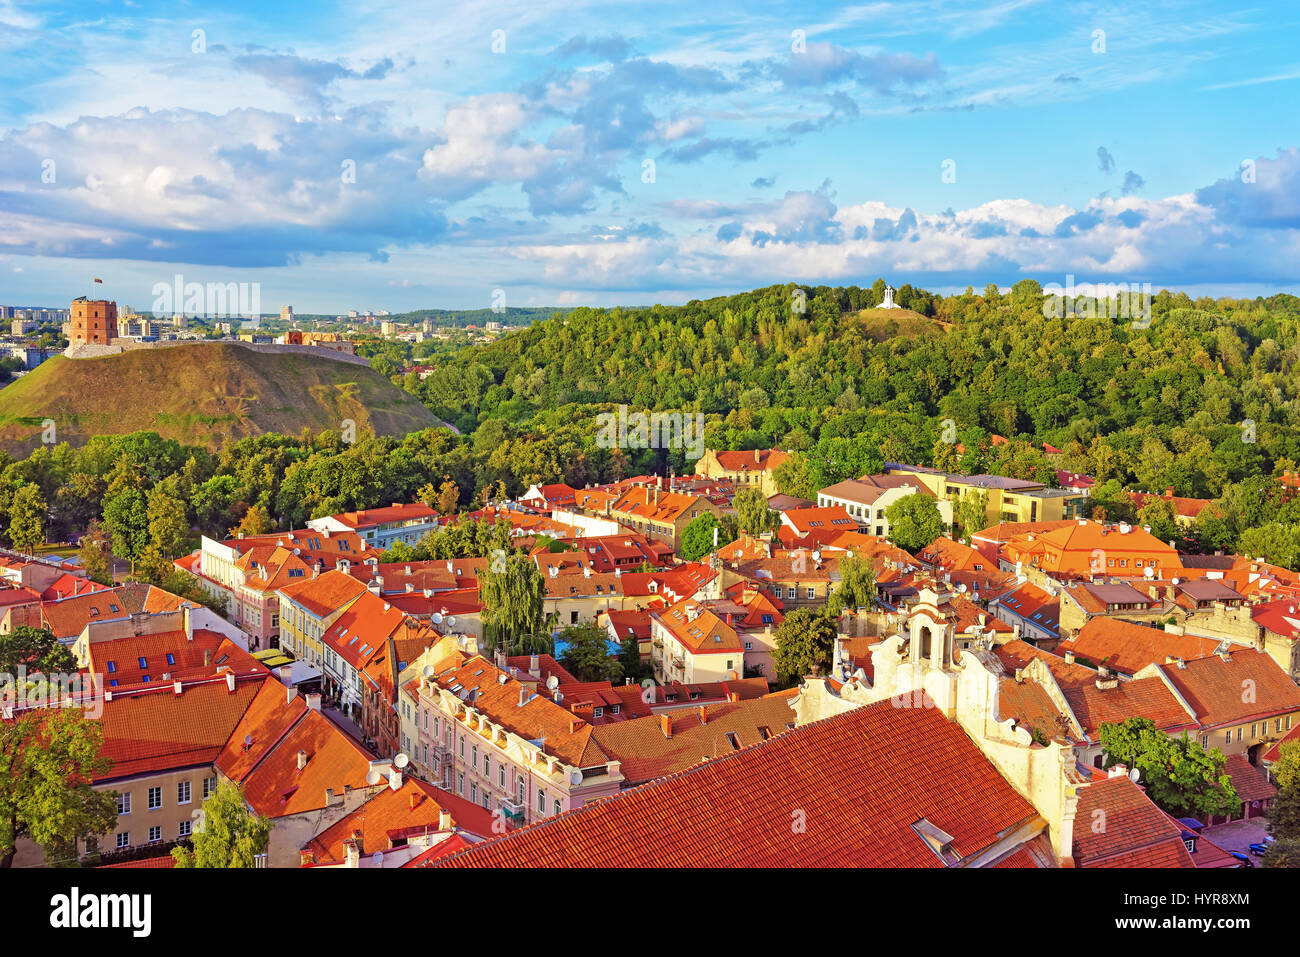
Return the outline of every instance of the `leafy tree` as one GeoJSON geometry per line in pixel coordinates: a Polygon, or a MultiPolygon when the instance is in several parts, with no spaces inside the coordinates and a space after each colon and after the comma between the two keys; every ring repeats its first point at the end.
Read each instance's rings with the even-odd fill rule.
{"type": "Polygon", "coordinates": [[[1118,764],[1137,769],[1151,799],[1161,808],[1176,817],[1226,813],[1239,807],[1240,799],[1225,769],[1225,756],[1217,749],[1205,750],[1198,742],[1185,735],[1174,739],[1161,732],[1150,718],[1135,717],[1118,724],[1101,724],[1100,737],[1104,752],[1104,767],[1108,769],[1118,764]]]}
{"type": "Polygon", "coordinates": [[[435,507],[441,515],[453,515],[457,512],[459,505],[459,487],[453,482],[449,480],[442,482],[435,507]]]}
{"type": "Polygon", "coordinates": [[[825,615],[800,608],[787,616],[775,632],[776,647],[773,657],[778,680],[786,686],[811,673],[814,667],[825,674],[832,664],[837,633],[834,621],[825,615]]]}
{"type": "Polygon", "coordinates": [[[151,545],[167,558],[173,558],[184,551],[189,539],[190,530],[184,502],[166,491],[160,484],[149,493],[147,501],[148,533],[151,545]]]}
{"type": "Polygon", "coordinates": [[[988,492],[984,491],[969,492],[960,498],[956,505],[955,521],[961,528],[963,542],[969,544],[973,535],[987,526],[988,492]]]}
{"type": "Polygon", "coordinates": [[[714,531],[718,532],[717,545],[720,547],[734,540],[735,534],[729,533],[720,519],[713,514],[705,512],[695,517],[684,529],[677,553],[683,561],[695,561],[714,551],[714,531]]]}
{"type": "Polygon", "coordinates": [[[48,861],[76,841],[108,831],[117,820],[116,793],[95,790],[90,782],[111,770],[112,761],[102,755],[102,729],[98,721],[89,720],[77,708],[58,708],[20,713],[15,720],[0,722],[0,867],[11,867],[19,838],[27,837],[45,850],[48,861]]]}
{"type": "Polygon", "coordinates": [[[558,637],[557,644],[561,641],[567,643],[559,662],[580,681],[589,682],[609,681],[614,684],[622,679],[624,670],[621,657],[612,656],[609,651],[609,632],[591,621],[567,626],[558,637]]]}
{"type": "Polygon", "coordinates": [[[113,497],[106,500],[104,507],[104,526],[110,534],[114,553],[135,563],[143,554],[148,542],[148,514],[145,494],[137,488],[128,487],[113,497]]]}
{"type": "Polygon", "coordinates": [[[841,578],[840,583],[832,593],[828,601],[827,611],[830,616],[838,616],[845,611],[854,611],[859,608],[873,609],[875,600],[875,581],[874,570],[870,561],[852,554],[846,554],[839,562],[838,567],[841,578]]]}
{"type": "Polygon", "coordinates": [[[14,496],[10,508],[9,537],[16,550],[28,554],[33,554],[45,540],[45,525],[48,512],[48,506],[38,485],[28,484],[21,487],[14,496]]]}
{"type": "Polygon", "coordinates": [[[36,672],[47,675],[58,673],[71,673],[77,670],[76,660],[68,647],[59,642],[49,629],[20,625],[7,634],[0,634],[0,674],[6,674],[16,679],[20,665],[29,674],[36,672]]]}
{"type": "Polygon", "coordinates": [[[944,534],[944,525],[937,502],[932,496],[915,493],[899,499],[884,511],[889,527],[889,538],[900,547],[909,552],[916,553],[944,534]]]}
{"type": "Polygon", "coordinates": [[[512,555],[507,557],[493,556],[479,580],[480,594],[483,606],[482,618],[485,626],[485,637],[490,647],[502,646],[509,652],[521,650],[527,641],[535,639],[545,628],[544,603],[545,581],[536,564],[528,556],[512,555]]]}
{"type": "Polygon", "coordinates": [[[1270,844],[1262,860],[1262,866],[1268,868],[1300,868],[1300,840],[1294,839],[1277,840],[1270,844]]]}
{"type": "Polygon", "coordinates": [[[736,512],[740,531],[756,536],[775,527],[777,513],[768,507],[766,497],[758,487],[743,488],[734,495],[733,506],[736,512]]]}
{"type": "Polygon", "coordinates": [[[226,780],[203,804],[200,821],[193,837],[193,847],[176,846],[171,853],[177,868],[254,868],[259,855],[266,853],[270,838],[271,820],[255,813],[246,806],[241,788],[226,780]]]}
{"type": "Polygon", "coordinates": [[[1176,521],[1176,513],[1171,502],[1163,498],[1151,498],[1138,512],[1137,517],[1138,524],[1150,526],[1151,534],[1162,541],[1170,541],[1181,537],[1181,532],[1176,521]]]}
{"type": "Polygon", "coordinates": [[[640,641],[634,636],[626,636],[620,644],[619,660],[622,667],[623,679],[630,679],[634,683],[639,683],[650,674],[651,669],[642,660],[640,650],[640,641]]]}
{"type": "Polygon", "coordinates": [[[77,555],[82,567],[91,579],[102,584],[112,584],[112,554],[108,536],[97,520],[92,520],[86,531],[82,536],[77,555]]]}
{"type": "Polygon", "coordinates": [[[267,534],[275,530],[275,526],[265,506],[254,504],[247,509],[239,523],[228,533],[233,537],[243,536],[247,537],[267,534]]]}

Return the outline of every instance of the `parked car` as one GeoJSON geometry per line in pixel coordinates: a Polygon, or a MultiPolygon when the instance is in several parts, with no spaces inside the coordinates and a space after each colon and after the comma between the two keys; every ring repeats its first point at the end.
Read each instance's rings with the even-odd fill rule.
{"type": "Polygon", "coordinates": [[[1251,868],[1256,866],[1253,860],[1245,854],[1237,852],[1229,852],[1232,857],[1237,859],[1240,863],[1240,866],[1244,868],[1251,868]]]}
{"type": "Polygon", "coordinates": [[[1267,852],[1268,846],[1268,842],[1257,842],[1249,845],[1249,850],[1251,854],[1261,857],[1267,852]]]}

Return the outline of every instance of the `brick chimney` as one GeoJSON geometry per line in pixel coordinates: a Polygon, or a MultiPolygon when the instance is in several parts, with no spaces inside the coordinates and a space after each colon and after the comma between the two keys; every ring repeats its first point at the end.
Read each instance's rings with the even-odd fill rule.
{"type": "Polygon", "coordinates": [[[660,724],[663,735],[667,739],[672,739],[672,720],[670,714],[665,713],[660,715],[660,724]]]}
{"type": "Polygon", "coordinates": [[[321,695],[317,693],[305,695],[306,706],[310,709],[317,712],[321,712],[321,695]]]}
{"type": "Polygon", "coordinates": [[[703,705],[698,706],[698,713],[701,725],[707,724],[707,708],[703,705]]]}
{"type": "Polygon", "coordinates": [[[299,750],[297,753],[297,767],[299,771],[303,770],[306,766],[309,760],[308,752],[304,750],[299,750]]]}

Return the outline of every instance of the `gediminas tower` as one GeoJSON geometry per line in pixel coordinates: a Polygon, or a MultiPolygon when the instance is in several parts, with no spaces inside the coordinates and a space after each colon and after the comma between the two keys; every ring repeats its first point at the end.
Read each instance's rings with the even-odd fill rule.
{"type": "Polygon", "coordinates": [[[70,317],[69,340],[70,345],[88,344],[109,345],[117,330],[117,308],[115,302],[106,300],[90,300],[85,297],[79,297],[71,302],[70,317]]]}

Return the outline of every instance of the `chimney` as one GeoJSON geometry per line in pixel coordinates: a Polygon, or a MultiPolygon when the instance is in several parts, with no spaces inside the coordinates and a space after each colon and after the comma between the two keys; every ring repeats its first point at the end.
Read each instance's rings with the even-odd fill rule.
{"type": "Polygon", "coordinates": [[[321,695],[318,693],[312,693],[305,696],[306,705],[309,709],[317,712],[321,712],[321,695]]]}
{"type": "Polygon", "coordinates": [[[350,839],[344,842],[346,851],[346,867],[351,868],[359,868],[360,848],[358,842],[354,839],[350,839]]]}
{"type": "Polygon", "coordinates": [[[662,733],[666,739],[672,739],[672,722],[670,714],[665,713],[660,715],[660,722],[662,733]]]}
{"type": "Polygon", "coordinates": [[[394,766],[389,768],[388,779],[389,790],[396,791],[402,787],[403,779],[402,771],[394,766]]]}
{"type": "Polygon", "coordinates": [[[187,641],[193,641],[193,627],[191,617],[191,610],[188,605],[182,608],[183,622],[183,626],[187,641]]]}
{"type": "Polygon", "coordinates": [[[439,814],[439,822],[438,827],[439,831],[447,831],[452,829],[454,825],[450,812],[442,808],[439,814]]]}
{"type": "Polygon", "coordinates": [[[540,670],[540,662],[539,655],[535,654],[531,654],[529,661],[529,667],[530,673],[539,674],[540,670]]]}
{"type": "Polygon", "coordinates": [[[234,692],[235,688],[235,675],[233,671],[227,671],[225,675],[228,692],[234,692]]]}
{"type": "Polygon", "coordinates": [[[291,704],[297,696],[297,687],[291,684],[286,684],[286,704],[291,704]]]}
{"type": "Polygon", "coordinates": [[[707,724],[707,708],[703,705],[698,706],[698,713],[701,725],[707,724]]]}
{"type": "Polygon", "coordinates": [[[204,666],[209,668],[212,664],[212,650],[209,648],[204,650],[204,666]]]}
{"type": "Polygon", "coordinates": [[[178,695],[182,694],[182,683],[179,679],[173,681],[173,686],[174,694],[178,695]]]}
{"type": "Polygon", "coordinates": [[[754,452],[754,460],[755,464],[759,464],[761,461],[761,456],[760,451],[756,449],[754,452]]]}
{"type": "Polygon", "coordinates": [[[421,794],[417,791],[413,791],[410,796],[409,805],[410,809],[412,810],[416,809],[420,802],[421,794]]]}
{"type": "Polygon", "coordinates": [[[1069,664],[1073,664],[1075,660],[1075,654],[1073,650],[1067,650],[1064,654],[1065,661],[1069,664]]]}
{"type": "Polygon", "coordinates": [[[309,758],[308,752],[304,750],[299,750],[297,753],[297,767],[299,771],[303,770],[307,765],[309,758]]]}
{"type": "Polygon", "coordinates": [[[519,691],[519,697],[518,706],[522,707],[527,703],[529,694],[527,686],[521,684],[519,691]]]}

